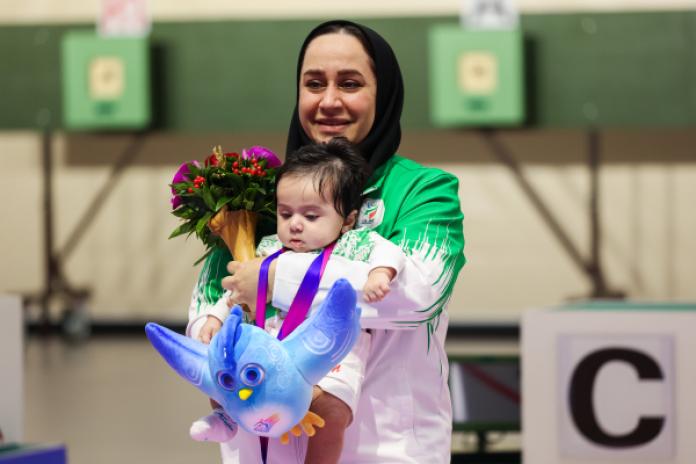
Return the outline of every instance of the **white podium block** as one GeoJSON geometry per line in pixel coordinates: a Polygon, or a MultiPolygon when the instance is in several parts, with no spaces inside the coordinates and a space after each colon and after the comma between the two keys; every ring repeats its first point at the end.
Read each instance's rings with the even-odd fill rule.
{"type": "Polygon", "coordinates": [[[603,309],[598,307],[530,311],[524,315],[522,325],[522,387],[523,409],[522,421],[524,462],[528,464],[548,463],[561,464],[609,464],[640,462],[655,464],[677,464],[696,463],[696,441],[693,437],[696,421],[696,306],[666,304],[661,311],[654,305],[612,305],[603,309]]]}
{"type": "Polygon", "coordinates": [[[3,433],[5,442],[22,442],[23,436],[23,407],[24,403],[23,392],[23,318],[20,297],[0,295],[0,429],[3,433]]]}

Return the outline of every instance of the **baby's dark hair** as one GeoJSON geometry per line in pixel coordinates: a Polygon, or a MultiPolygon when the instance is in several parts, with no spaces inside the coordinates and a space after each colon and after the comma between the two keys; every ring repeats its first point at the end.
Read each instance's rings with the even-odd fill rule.
{"type": "Polygon", "coordinates": [[[316,190],[322,197],[329,201],[333,200],[334,209],[343,217],[347,217],[352,210],[359,210],[362,202],[362,193],[370,174],[370,169],[366,161],[358,152],[354,145],[345,138],[337,137],[325,143],[314,143],[303,146],[287,156],[285,161],[276,173],[276,186],[284,176],[311,176],[316,190]],[[325,188],[330,188],[332,199],[325,196],[325,188]]]}

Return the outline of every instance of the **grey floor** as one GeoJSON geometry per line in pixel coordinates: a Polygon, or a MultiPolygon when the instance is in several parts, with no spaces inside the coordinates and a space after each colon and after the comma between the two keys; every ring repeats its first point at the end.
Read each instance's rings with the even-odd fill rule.
{"type": "Polygon", "coordinates": [[[26,345],[25,396],[25,441],[33,443],[61,442],[67,444],[69,464],[165,463],[172,464],[215,463],[220,461],[218,449],[214,444],[193,442],[188,436],[188,428],[192,420],[206,412],[207,401],[202,394],[176,376],[143,338],[98,338],[79,345],[65,344],[57,338],[46,339],[30,338],[26,345]]]}
{"type": "MultiPolygon", "coordinates": [[[[59,337],[42,338],[30,337],[26,342],[25,381],[25,443],[66,443],[70,464],[165,463],[169,464],[214,463],[220,462],[218,448],[215,444],[193,442],[187,435],[190,422],[208,411],[207,401],[202,394],[179,378],[159,357],[144,337],[98,337],[77,345],[64,343],[59,337]]],[[[448,351],[454,353],[507,353],[516,350],[515,345],[448,344],[448,351]]],[[[462,437],[454,437],[453,445],[457,448],[471,446],[462,437]]]]}

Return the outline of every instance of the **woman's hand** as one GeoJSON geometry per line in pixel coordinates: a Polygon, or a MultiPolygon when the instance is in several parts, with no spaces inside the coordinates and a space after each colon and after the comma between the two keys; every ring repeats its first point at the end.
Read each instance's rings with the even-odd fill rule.
{"type": "MultiPolygon", "coordinates": [[[[222,287],[232,292],[230,299],[239,304],[246,304],[255,313],[259,273],[264,258],[257,258],[252,260],[243,262],[236,261],[232,261],[226,266],[231,275],[222,279],[222,287]]],[[[276,262],[275,261],[269,266],[268,281],[268,289],[266,301],[270,301],[271,296],[272,296],[276,262]]]]}

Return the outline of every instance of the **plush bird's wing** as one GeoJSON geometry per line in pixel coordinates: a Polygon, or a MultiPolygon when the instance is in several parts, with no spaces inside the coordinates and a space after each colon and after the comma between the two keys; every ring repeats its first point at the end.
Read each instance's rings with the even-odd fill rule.
{"type": "Polygon", "coordinates": [[[172,368],[183,378],[209,396],[216,397],[216,391],[211,381],[208,368],[208,346],[198,341],[184,336],[164,327],[154,323],[148,323],[145,328],[146,334],[152,345],[172,368]]]}
{"type": "Polygon", "coordinates": [[[356,303],[356,293],[347,280],[339,279],[331,288],[322,304],[312,315],[292,332],[282,343],[294,361],[298,369],[310,385],[314,385],[348,354],[357,340],[360,332],[359,320],[360,310],[356,303]]]}

